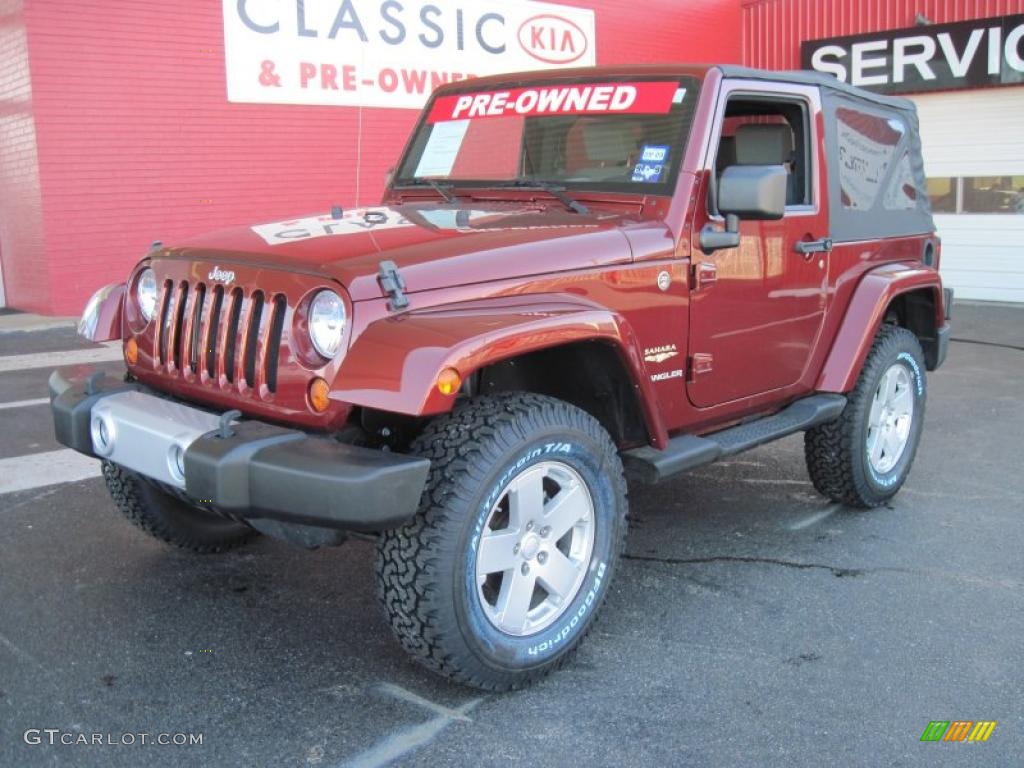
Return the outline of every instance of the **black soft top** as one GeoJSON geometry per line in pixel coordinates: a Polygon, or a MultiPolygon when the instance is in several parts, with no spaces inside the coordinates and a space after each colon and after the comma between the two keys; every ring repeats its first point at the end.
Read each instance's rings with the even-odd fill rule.
{"type": "Polygon", "coordinates": [[[728,65],[718,65],[723,77],[811,85],[820,89],[824,117],[829,186],[830,236],[839,242],[934,233],[923,162],[916,105],[908,99],[877,94],[842,82],[829,75],[811,71],[771,71],[728,65]]]}

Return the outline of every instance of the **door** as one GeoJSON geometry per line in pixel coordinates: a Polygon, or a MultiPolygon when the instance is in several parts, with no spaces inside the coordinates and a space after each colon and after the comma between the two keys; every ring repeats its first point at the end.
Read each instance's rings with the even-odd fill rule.
{"type": "Polygon", "coordinates": [[[917,107],[935,225],[942,242],[941,272],[945,286],[955,288],[957,299],[1015,302],[1024,302],[1024,131],[1024,92],[1018,87],[920,94],[911,96],[917,107]]]}
{"type": "MultiPolygon", "coordinates": [[[[789,176],[785,217],[776,221],[741,221],[741,246],[704,253],[699,248],[700,215],[695,222],[689,348],[691,357],[687,380],[688,398],[697,407],[709,407],[796,385],[804,373],[822,327],[827,293],[828,259],[828,238],[827,205],[820,156],[822,149],[819,99],[816,88],[752,82],[725,82],[707,158],[707,170],[716,175],[730,165],[785,165],[789,176]]],[[[714,185],[710,183],[706,211],[712,226],[724,226],[714,206],[714,185]]]]}

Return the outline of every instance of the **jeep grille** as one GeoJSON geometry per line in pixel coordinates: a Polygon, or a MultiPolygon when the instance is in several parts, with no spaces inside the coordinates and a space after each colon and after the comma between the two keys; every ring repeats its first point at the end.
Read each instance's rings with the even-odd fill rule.
{"type": "Polygon", "coordinates": [[[187,377],[194,375],[205,381],[219,382],[222,377],[232,384],[241,384],[258,391],[265,385],[270,393],[277,389],[278,358],[288,301],[282,293],[268,296],[261,290],[246,292],[243,288],[165,280],[159,307],[159,320],[155,351],[158,362],[170,372],[183,371],[187,377]]]}

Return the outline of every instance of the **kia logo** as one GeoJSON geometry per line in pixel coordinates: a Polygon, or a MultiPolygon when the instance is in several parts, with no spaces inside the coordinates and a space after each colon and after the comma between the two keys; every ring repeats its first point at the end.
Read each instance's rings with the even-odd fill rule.
{"type": "Polygon", "coordinates": [[[235,279],[235,271],[222,270],[216,265],[208,274],[208,279],[212,281],[220,281],[226,284],[232,283],[235,279]]]}
{"type": "Polygon", "coordinates": [[[579,26],[565,18],[551,14],[540,14],[527,19],[520,25],[517,33],[519,44],[526,53],[537,60],[551,64],[567,64],[578,60],[584,55],[588,46],[587,36],[579,26]]]}

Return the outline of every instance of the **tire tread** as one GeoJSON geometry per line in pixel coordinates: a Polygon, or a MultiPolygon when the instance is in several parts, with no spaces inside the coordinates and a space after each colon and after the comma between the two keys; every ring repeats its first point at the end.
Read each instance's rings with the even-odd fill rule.
{"type": "Polygon", "coordinates": [[[103,476],[109,492],[115,504],[125,517],[137,527],[154,538],[182,549],[201,554],[221,553],[245,544],[259,534],[243,524],[224,520],[224,531],[216,535],[199,531],[183,518],[183,511],[193,512],[184,502],[151,485],[134,473],[105,460],[102,465],[103,476]]]}
{"type": "MultiPolygon", "coordinates": [[[[527,440],[532,432],[560,422],[586,433],[604,446],[604,464],[625,509],[625,481],[619,456],[607,433],[593,417],[568,403],[532,393],[512,393],[475,398],[457,405],[452,412],[432,420],[412,444],[410,452],[430,459],[431,466],[418,514],[411,523],[381,535],[376,563],[377,594],[396,639],[415,660],[432,670],[461,683],[484,690],[501,691],[523,688],[566,664],[593,623],[592,619],[569,651],[536,670],[503,674],[473,662],[455,626],[442,626],[439,616],[438,562],[456,554],[446,532],[461,523],[455,508],[471,503],[492,462],[500,460],[502,447],[514,440],[527,440]],[[453,505],[453,497],[464,504],[453,505]]],[[[624,548],[626,526],[623,521],[611,560],[616,561],[624,548]]]]}
{"type": "Polygon", "coordinates": [[[894,354],[907,349],[914,350],[919,361],[923,366],[923,358],[917,338],[909,329],[885,323],[878,331],[854,388],[848,395],[848,403],[841,415],[835,420],[807,430],[805,434],[805,459],[812,484],[817,491],[834,502],[857,508],[867,509],[881,506],[896,493],[902,485],[902,481],[894,486],[891,492],[877,493],[868,486],[862,474],[856,471],[854,452],[862,450],[861,441],[857,439],[857,432],[864,408],[869,407],[873,395],[874,383],[881,372],[877,370],[894,354]]]}

